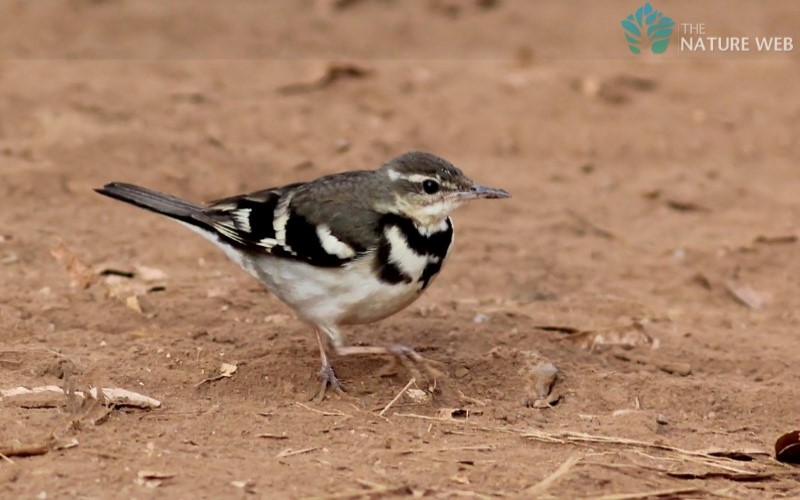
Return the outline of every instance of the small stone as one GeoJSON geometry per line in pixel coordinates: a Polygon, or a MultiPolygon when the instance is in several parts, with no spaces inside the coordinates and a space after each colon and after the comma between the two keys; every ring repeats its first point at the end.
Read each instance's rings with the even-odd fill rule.
{"type": "Polygon", "coordinates": [[[665,416],[662,414],[658,414],[656,418],[656,422],[661,425],[666,425],[669,423],[665,416]]]}
{"type": "Polygon", "coordinates": [[[344,139],[340,139],[335,142],[335,149],[337,153],[344,153],[351,149],[351,144],[348,140],[344,139]]]}
{"type": "Polygon", "coordinates": [[[477,324],[480,324],[485,323],[490,319],[486,315],[481,313],[477,313],[473,318],[473,322],[477,324]]]}
{"type": "Polygon", "coordinates": [[[13,252],[5,252],[1,258],[0,256],[0,262],[4,265],[10,265],[15,263],[18,262],[19,258],[17,254],[13,252]]]}
{"type": "Polygon", "coordinates": [[[551,389],[557,378],[558,370],[551,362],[542,362],[535,367],[532,373],[535,379],[534,384],[534,390],[538,398],[546,398],[550,393],[551,389]]]}
{"type": "Polygon", "coordinates": [[[249,480],[237,481],[231,481],[231,485],[236,488],[240,489],[248,493],[255,493],[255,481],[247,479],[249,480]]]}
{"type": "Polygon", "coordinates": [[[469,373],[469,369],[463,366],[461,366],[456,369],[454,373],[455,377],[460,379],[466,377],[469,373]]]}

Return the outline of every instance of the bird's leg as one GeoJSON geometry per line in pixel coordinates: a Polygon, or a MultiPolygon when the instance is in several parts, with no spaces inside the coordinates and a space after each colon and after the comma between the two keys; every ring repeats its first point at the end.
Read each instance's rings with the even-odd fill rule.
{"type": "Polygon", "coordinates": [[[330,363],[326,351],[326,343],[322,338],[320,329],[315,329],[320,350],[321,366],[318,377],[321,381],[320,389],[313,398],[317,402],[322,401],[329,386],[340,393],[344,392],[344,389],[336,376],[330,363]]]}

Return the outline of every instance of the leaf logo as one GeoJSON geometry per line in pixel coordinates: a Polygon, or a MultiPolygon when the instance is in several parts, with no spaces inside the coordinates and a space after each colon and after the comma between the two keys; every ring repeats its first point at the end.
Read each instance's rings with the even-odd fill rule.
{"type": "Polygon", "coordinates": [[[649,46],[651,53],[660,54],[666,52],[675,23],[671,18],[656,10],[647,2],[633,13],[621,21],[630,51],[635,54],[639,54],[649,46]]]}

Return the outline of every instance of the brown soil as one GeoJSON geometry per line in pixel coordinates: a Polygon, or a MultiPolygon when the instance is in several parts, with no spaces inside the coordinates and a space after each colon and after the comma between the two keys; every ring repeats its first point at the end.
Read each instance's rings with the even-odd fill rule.
{"type": "MultiPolygon", "coordinates": [[[[798,58],[794,57],[632,57],[625,46],[617,23],[636,2],[597,7],[595,3],[382,1],[338,2],[174,2],[73,0],[64,3],[12,1],[2,4],[0,87],[0,386],[121,387],[160,399],[158,410],[116,409],[109,414],[80,405],[6,399],[0,412],[0,449],[77,440],[77,446],[0,462],[0,497],[100,497],[369,496],[548,495],[565,498],[669,490],[673,496],[797,497],[798,473],[756,453],[752,462],[698,457],[648,447],[533,439],[524,434],[571,432],[657,442],[687,450],[771,450],[777,436],[798,427],[800,392],[797,382],[800,258],[796,238],[800,216],[798,58]],[[409,149],[429,150],[448,158],[477,180],[511,190],[512,200],[474,204],[456,213],[456,246],[442,274],[424,298],[392,319],[347,331],[351,343],[403,343],[414,347],[445,372],[430,403],[403,396],[381,417],[380,412],[412,376],[382,359],[344,359],[335,364],[351,392],[312,404],[318,358],[313,333],[211,245],[169,221],[98,196],[91,189],[113,179],[132,182],[201,201],[348,169],[369,168],[409,149]],[[125,304],[133,289],[112,298],[105,277],[87,288],[71,287],[67,271],[50,253],[61,242],[91,269],[150,267],[166,272],[165,289],[140,296],[141,313],[125,304]],[[554,407],[534,409],[529,367],[546,358],[560,369],[554,407]],[[315,81],[334,60],[354,59],[368,74],[315,81]],[[572,457],[580,459],[551,484],[527,491],[572,457]],[[225,362],[238,365],[233,377],[200,384],[225,362]],[[558,28],[573,19],[581,29],[558,28]]],[[[789,2],[727,2],[723,13],[690,1],[671,4],[684,18],[716,20],[724,32],[797,33],[797,6],[789,2]]],[[[139,276],[121,283],[149,287],[139,276]]]]}

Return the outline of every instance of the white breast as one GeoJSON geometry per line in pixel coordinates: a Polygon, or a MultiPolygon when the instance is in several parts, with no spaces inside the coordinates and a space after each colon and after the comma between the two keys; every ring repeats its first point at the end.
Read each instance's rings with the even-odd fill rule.
{"type": "Polygon", "coordinates": [[[318,268],[302,262],[264,255],[245,263],[243,267],[265,284],[268,289],[295,310],[303,320],[322,325],[335,325],[368,323],[385,318],[403,309],[419,297],[422,286],[418,283],[389,285],[376,278],[373,268],[374,256],[368,255],[342,268],[318,268]]]}

